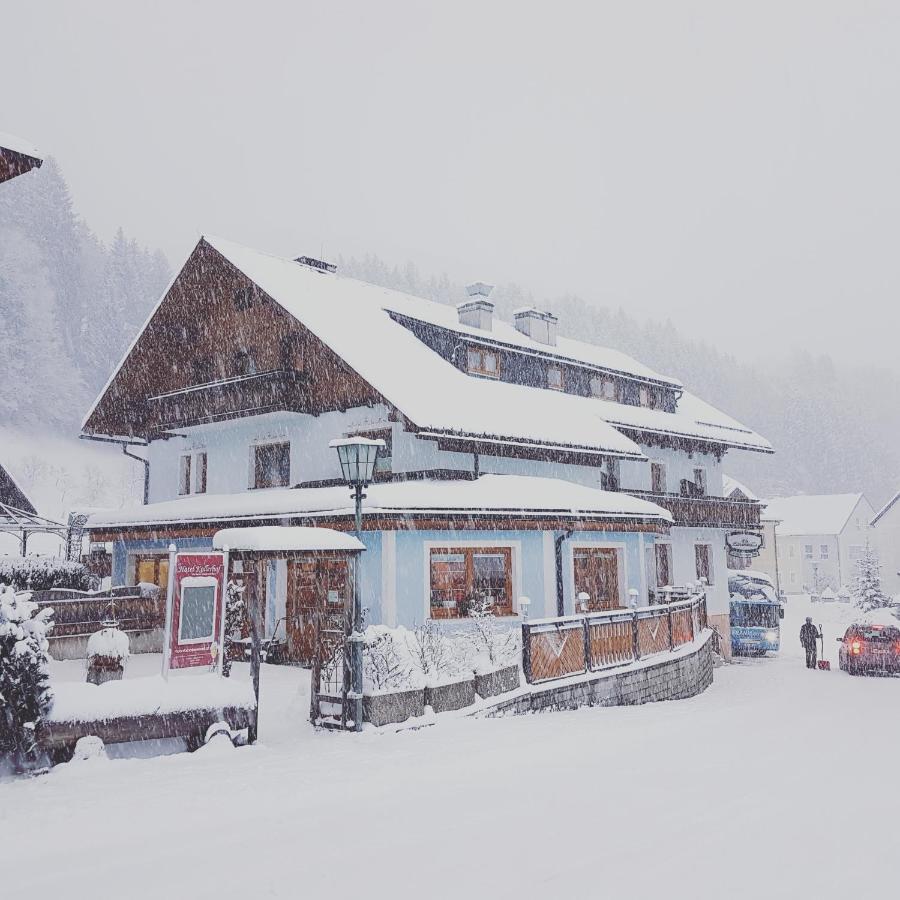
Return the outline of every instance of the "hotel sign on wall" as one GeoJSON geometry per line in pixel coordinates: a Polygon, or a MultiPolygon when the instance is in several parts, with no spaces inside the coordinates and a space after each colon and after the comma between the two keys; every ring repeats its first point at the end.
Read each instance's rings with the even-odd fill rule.
{"type": "Polygon", "coordinates": [[[728,551],[735,555],[750,556],[758,556],[763,545],[763,538],[762,534],[754,532],[732,532],[725,535],[725,540],[728,551]]]}
{"type": "Polygon", "coordinates": [[[227,567],[225,552],[186,553],[170,553],[169,588],[167,598],[166,623],[166,638],[163,663],[163,675],[171,669],[183,669],[201,667],[221,669],[223,641],[225,576],[227,567]]]}

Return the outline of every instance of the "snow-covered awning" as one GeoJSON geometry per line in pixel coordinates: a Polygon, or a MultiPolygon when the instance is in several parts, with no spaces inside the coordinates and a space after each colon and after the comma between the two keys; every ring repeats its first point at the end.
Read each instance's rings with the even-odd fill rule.
{"type": "Polygon", "coordinates": [[[213,547],[218,550],[271,552],[276,551],[295,552],[332,551],[358,552],[366,549],[360,540],[352,535],[327,528],[292,526],[259,526],[221,529],[213,536],[213,547]]]}
{"type": "MultiPolygon", "coordinates": [[[[622,492],[611,492],[558,479],[525,476],[488,474],[472,480],[418,480],[372,484],[363,502],[363,516],[385,515],[450,517],[459,515],[526,518],[585,518],[607,520],[631,520],[666,525],[672,522],[672,514],[658,505],[622,492]]],[[[216,495],[196,495],[137,507],[91,512],[85,527],[90,530],[153,525],[297,518],[312,519],[354,515],[354,505],[348,488],[341,486],[275,489],[216,495]]]]}

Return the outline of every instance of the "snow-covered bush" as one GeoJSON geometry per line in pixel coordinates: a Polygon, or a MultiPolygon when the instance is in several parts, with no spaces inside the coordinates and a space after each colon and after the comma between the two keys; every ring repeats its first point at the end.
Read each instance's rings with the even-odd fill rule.
{"type": "Polygon", "coordinates": [[[865,549],[861,557],[857,560],[856,571],[851,588],[851,592],[856,606],[865,611],[891,606],[891,598],[882,592],[880,574],[880,563],[877,555],[867,542],[865,549]]]}
{"type": "Polygon", "coordinates": [[[86,591],[89,587],[90,577],[82,564],[55,557],[33,556],[24,557],[0,557],[0,584],[11,585],[15,590],[22,591],[26,590],[39,591],[57,588],[86,591]]]}
{"type": "Polygon", "coordinates": [[[11,587],[0,584],[0,761],[5,761],[15,770],[20,771],[37,762],[36,730],[52,703],[52,693],[49,683],[47,633],[52,626],[52,609],[40,610],[39,605],[31,601],[29,593],[16,593],[11,587]]]}
{"type": "Polygon", "coordinates": [[[508,626],[495,616],[492,601],[488,598],[476,598],[471,603],[469,611],[471,626],[469,633],[475,656],[473,670],[483,672],[511,665],[517,662],[519,655],[519,630],[508,626]]]}
{"type": "Polygon", "coordinates": [[[408,662],[392,630],[383,626],[370,626],[365,633],[365,641],[363,652],[364,690],[376,693],[409,688],[411,684],[410,678],[411,672],[408,662]]]}
{"type": "Polygon", "coordinates": [[[438,624],[433,620],[428,620],[409,631],[404,629],[404,642],[413,664],[426,680],[432,681],[438,680],[453,667],[454,657],[450,643],[438,624]]]}

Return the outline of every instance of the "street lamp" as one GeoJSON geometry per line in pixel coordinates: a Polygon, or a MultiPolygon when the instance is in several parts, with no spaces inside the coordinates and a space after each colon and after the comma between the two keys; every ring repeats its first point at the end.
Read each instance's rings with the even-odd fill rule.
{"type": "MultiPolygon", "coordinates": [[[[371,483],[379,451],[385,447],[385,442],[380,439],[375,440],[356,436],[347,438],[332,440],[329,445],[337,450],[343,479],[353,493],[355,504],[355,526],[357,537],[361,539],[363,490],[371,483]]],[[[360,556],[357,552],[353,558],[353,604],[351,621],[350,650],[351,690],[349,696],[352,702],[354,729],[361,732],[363,715],[362,702],[363,687],[362,656],[363,639],[362,628],[362,613],[360,587],[360,556]]]]}

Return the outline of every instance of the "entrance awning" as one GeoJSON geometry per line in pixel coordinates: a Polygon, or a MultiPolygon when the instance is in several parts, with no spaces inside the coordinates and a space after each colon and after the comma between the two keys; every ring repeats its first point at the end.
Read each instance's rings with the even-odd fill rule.
{"type": "Polygon", "coordinates": [[[255,527],[230,528],[217,531],[213,538],[213,549],[240,552],[303,552],[326,551],[360,552],[366,548],[361,541],[353,535],[326,528],[291,526],[259,526],[255,527]]]}

